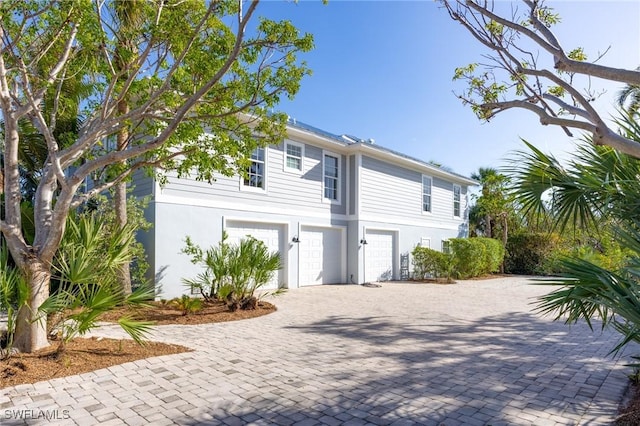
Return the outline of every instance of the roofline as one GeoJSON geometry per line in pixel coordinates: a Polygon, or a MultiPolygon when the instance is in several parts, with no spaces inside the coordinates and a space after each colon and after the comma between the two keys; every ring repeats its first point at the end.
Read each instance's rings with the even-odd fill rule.
{"type": "Polygon", "coordinates": [[[418,159],[384,147],[367,142],[360,141],[353,143],[347,143],[340,135],[336,135],[297,121],[289,119],[287,123],[287,133],[291,136],[297,136],[302,139],[312,143],[319,144],[324,147],[336,150],[338,149],[347,153],[364,153],[379,158],[393,161],[421,171],[433,176],[445,177],[456,182],[470,186],[477,186],[481,184],[478,181],[456,173],[451,172],[418,159]]]}
{"type": "Polygon", "coordinates": [[[412,169],[416,169],[433,176],[445,177],[456,182],[471,186],[476,186],[480,184],[478,181],[453,172],[451,172],[439,167],[401,153],[364,142],[351,145],[347,148],[351,151],[360,152],[376,157],[384,159],[390,159],[397,163],[410,166],[412,169]]]}

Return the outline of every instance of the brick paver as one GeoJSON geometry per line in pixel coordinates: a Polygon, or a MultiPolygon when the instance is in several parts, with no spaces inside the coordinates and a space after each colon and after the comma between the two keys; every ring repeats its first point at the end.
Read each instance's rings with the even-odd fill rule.
{"type": "MultiPolygon", "coordinates": [[[[359,286],[321,286],[292,290],[274,300],[279,311],[267,316],[244,321],[191,326],[157,326],[152,339],[189,346],[194,352],[142,360],[72,377],[1,389],[0,394],[0,423],[8,425],[20,424],[206,425],[360,425],[590,425],[611,424],[627,382],[625,365],[630,358],[608,356],[619,336],[612,332],[592,331],[584,324],[569,326],[532,314],[530,302],[551,288],[531,285],[525,278],[502,278],[484,281],[462,281],[455,285],[384,283],[379,289],[359,286]],[[20,420],[26,415],[33,417],[49,415],[50,420],[20,420]]],[[[124,336],[116,326],[103,326],[93,334],[108,337],[124,336]]]]}

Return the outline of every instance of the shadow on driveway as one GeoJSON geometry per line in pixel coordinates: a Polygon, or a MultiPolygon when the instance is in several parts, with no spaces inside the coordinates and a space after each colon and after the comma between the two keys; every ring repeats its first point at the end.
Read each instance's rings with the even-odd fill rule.
{"type": "MultiPolygon", "coordinates": [[[[279,379],[277,375],[262,384],[257,395],[247,395],[246,402],[210,410],[204,418],[197,421],[186,420],[184,424],[314,424],[368,424],[481,425],[607,424],[615,412],[623,388],[603,386],[617,360],[607,355],[619,337],[613,333],[592,332],[584,323],[571,326],[547,321],[527,312],[488,317],[473,321],[463,321],[441,316],[413,318],[406,324],[396,317],[359,317],[333,316],[307,325],[287,326],[292,339],[300,339],[302,350],[296,351],[284,342],[283,356],[294,360],[299,373],[296,379],[279,379]]],[[[279,367],[270,366],[277,373],[279,367]]]]}

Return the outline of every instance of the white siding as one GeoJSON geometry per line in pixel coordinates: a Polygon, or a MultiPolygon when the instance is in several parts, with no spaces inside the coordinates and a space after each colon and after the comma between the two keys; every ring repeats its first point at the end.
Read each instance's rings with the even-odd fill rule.
{"type": "MultiPolygon", "coordinates": [[[[266,191],[251,191],[241,190],[242,183],[240,176],[228,177],[218,175],[214,183],[201,182],[194,179],[170,177],[169,182],[162,190],[162,194],[167,196],[214,200],[221,199],[236,202],[244,210],[259,209],[260,206],[276,206],[282,208],[292,207],[297,209],[323,211],[335,214],[346,214],[344,199],[339,205],[322,203],[323,187],[322,164],[322,149],[307,145],[304,150],[303,171],[299,173],[292,173],[284,169],[283,144],[266,148],[266,191]]],[[[341,159],[340,182],[340,193],[346,193],[346,169],[344,155],[341,159]]]]}
{"type": "Polygon", "coordinates": [[[422,173],[401,168],[395,165],[367,157],[363,157],[361,173],[361,190],[360,194],[361,206],[361,211],[363,215],[371,214],[379,217],[383,216],[414,221],[433,222],[444,224],[456,225],[465,219],[466,201],[466,187],[461,185],[461,218],[453,218],[453,183],[432,175],[431,204],[431,212],[427,213],[422,211],[422,173]]]}
{"type": "Polygon", "coordinates": [[[360,182],[361,182],[360,200],[362,213],[374,213],[378,215],[389,215],[397,217],[413,218],[421,216],[421,199],[422,195],[421,178],[421,173],[399,168],[390,164],[363,156],[360,182]]]}
{"type": "Polygon", "coordinates": [[[133,174],[132,183],[133,188],[132,195],[138,197],[142,197],[152,195],[153,191],[154,179],[146,175],[144,171],[138,170],[133,174]]]}

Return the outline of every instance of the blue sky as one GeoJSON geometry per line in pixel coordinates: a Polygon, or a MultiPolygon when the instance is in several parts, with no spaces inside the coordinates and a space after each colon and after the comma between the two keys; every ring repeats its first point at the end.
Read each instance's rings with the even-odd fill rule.
{"type": "MultiPolygon", "coordinates": [[[[288,1],[267,1],[259,7],[259,14],[272,19],[289,19],[302,31],[314,34],[316,49],[304,57],[314,74],[302,81],[301,90],[293,101],[282,102],[280,109],[298,120],[334,133],[375,139],[376,143],[426,161],[435,161],[467,176],[481,167],[500,167],[511,152],[524,148],[521,137],[561,158],[566,158],[574,143],[560,128],[540,126],[536,116],[526,111],[507,111],[484,125],[478,121],[469,108],[463,106],[452,92],[464,89],[463,84],[452,81],[454,68],[482,60],[481,54],[486,52],[467,32],[432,1],[350,1],[330,0],[326,6],[319,0],[301,0],[296,3],[288,1]]],[[[591,59],[611,47],[600,63],[625,68],[634,68],[640,65],[640,1],[584,1],[559,1],[548,3],[562,16],[562,22],[553,29],[566,48],[583,47],[591,59]]],[[[596,103],[602,109],[613,112],[613,98],[621,85],[593,80],[593,85],[608,90],[596,103]]]]}

